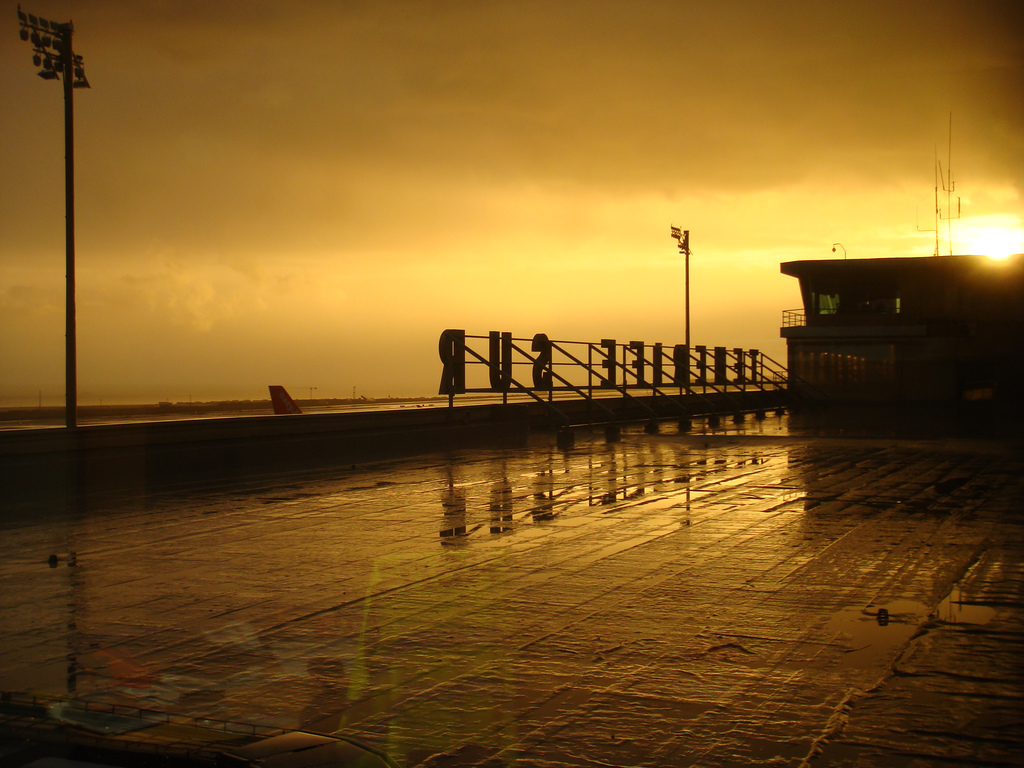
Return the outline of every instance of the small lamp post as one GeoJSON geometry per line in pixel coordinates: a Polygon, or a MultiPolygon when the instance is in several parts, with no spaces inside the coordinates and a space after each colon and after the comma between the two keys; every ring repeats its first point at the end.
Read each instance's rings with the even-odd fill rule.
{"type": "Polygon", "coordinates": [[[671,237],[677,240],[679,252],[685,256],[685,292],[684,296],[685,314],[685,346],[689,355],[690,345],[690,316],[689,283],[689,259],[691,251],[689,245],[689,230],[683,230],[670,224],[671,237]]]}
{"type": "Polygon", "coordinates": [[[75,282],[74,193],[73,88],[90,88],[84,72],[82,57],[74,54],[72,46],[73,24],[54,22],[23,12],[19,4],[20,39],[32,42],[33,48],[33,63],[40,68],[38,75],[45,80],[63,80],[65,115],[65,187],[66,223],[66,427],[73,428],[77,426],[77,373],[76,350],[75,282]]]}

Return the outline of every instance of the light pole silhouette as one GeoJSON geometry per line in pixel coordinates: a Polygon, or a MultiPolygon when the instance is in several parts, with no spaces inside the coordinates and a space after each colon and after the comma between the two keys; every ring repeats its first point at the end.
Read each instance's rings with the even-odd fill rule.
{"type": "Polygon", "coordinates": [[[45,80],[63,80],[65,115],[65,193],[66,219],[66,427],[73,428],[77,426],[77,377],[75,289],[74,183],[73,94],[73,88],[90,88],[84,72],[82,57],[74,54],[72,45],[73,25],[70,21],[65,23],[54,22],[23,12],[19,4],[18,13],[21,40],[33,43],[33,63],[40,68],[38,75],[45,80]]]}
{"type": "Polygon", "coordinates": [[[690,344],[690,303],[689,258],[691,253],[689,245],[689,230],[682,230],[674,225],[670,225],[671,237],[677,241],[679,252],[684,255],[685,266],[684,291],[685,313],[685,345],[687,349],[687,355],[689,354],[690,344]]]}

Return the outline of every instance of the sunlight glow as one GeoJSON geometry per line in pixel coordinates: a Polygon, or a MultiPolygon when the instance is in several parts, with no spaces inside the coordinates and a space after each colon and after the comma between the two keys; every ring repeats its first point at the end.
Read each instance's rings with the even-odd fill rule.
{"type": "Polygon", "coordinates": [[[960,239],[962,253],[984,255],[997,260],[1005,259],[1014,254],[1024,252],[1024,229],[990,226],[971,229],[960,239]]]}

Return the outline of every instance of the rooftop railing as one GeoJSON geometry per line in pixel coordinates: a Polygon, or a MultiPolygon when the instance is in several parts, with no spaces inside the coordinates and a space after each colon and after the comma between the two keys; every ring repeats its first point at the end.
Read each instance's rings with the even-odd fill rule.
{"type": "Polygon", "coordinates": [[[802,327],[806,325],[806,320],[805,309],[797,309],[783,310],[782,328],[802,327]]]}

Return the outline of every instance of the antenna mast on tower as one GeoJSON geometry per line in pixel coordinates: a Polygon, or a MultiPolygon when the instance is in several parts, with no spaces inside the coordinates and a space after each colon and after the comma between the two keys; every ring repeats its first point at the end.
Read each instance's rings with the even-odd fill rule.
{"type": "Polygon", "coordinates": [[[918,232],[935,231],[935,245],[934,256],[940,255],[940,248],[941,222],[946,221],[948,254],[952,256],[951,221],[960,218],[960,198],[957,196],[957,213],[953,215],[951,209],[951,203],[952,193],[955,189],[955,182],[952,175],[951,166],[951,142],[952,116],[950,112],[947,151],[947,165],[944,173],[941,163],[937,155],[937,147],[935,153],[935,175],[934,198],[935,224],[933,230],[923,230],[918,227],[918,232]],[[939,200],[939,194],[940,184],[942,190],[946,195],[945,213],[943,213],[939,200]]]}

